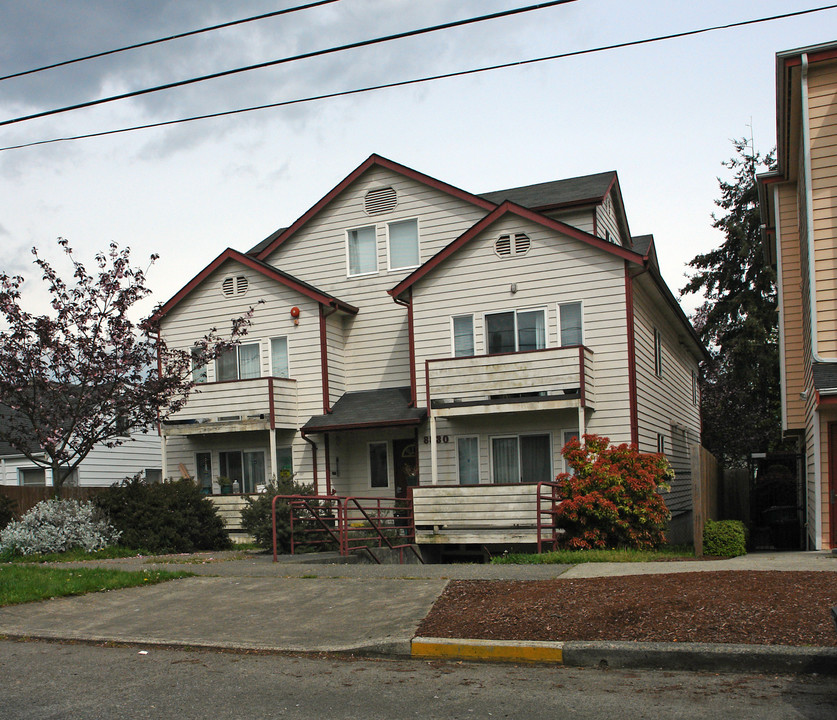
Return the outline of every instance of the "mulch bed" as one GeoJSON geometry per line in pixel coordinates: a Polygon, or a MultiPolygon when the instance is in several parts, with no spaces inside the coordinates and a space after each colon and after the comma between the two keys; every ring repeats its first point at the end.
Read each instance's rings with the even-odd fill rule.
{"type": "Polygon", "coordinates": [[[720,571],[537,581],[451,581],[417,631],[417,636],[430,637],[514,640],[578,640],[692,642],[814,646],[837,646],[837,631],[830,615],[830,607],[837,605],[837,572],[720,571]]]}

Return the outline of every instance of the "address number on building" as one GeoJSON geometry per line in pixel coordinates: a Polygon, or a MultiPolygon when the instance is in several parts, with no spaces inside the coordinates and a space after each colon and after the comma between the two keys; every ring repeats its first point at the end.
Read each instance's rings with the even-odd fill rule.
{"type": "MultiPolygon", "coordinates": [[[[449,435],[436,435],[436,444],[445,444],[449,443],[449,435]]],[[[430,444],[430,436],[423,436],[423,444],[430,444]]]]}

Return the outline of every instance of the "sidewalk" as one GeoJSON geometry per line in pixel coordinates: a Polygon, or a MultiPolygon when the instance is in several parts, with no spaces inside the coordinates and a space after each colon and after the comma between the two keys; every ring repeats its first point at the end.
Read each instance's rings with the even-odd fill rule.
{"type": "Polygon", "coordinates": [[[770,672],[837,672],[837,649],[670,643],[606,643],[602,642],[520,643],[414,638],[416,629],[450,579],[519,580],[725,570],[804,570],[837,572],[837,556],[827,553],[756,554],[733,559],[701,562],[591,563],[569,567],[553,565],[380,565],[299,562],[295,559],[274,564],[271,557],[232,552],[160,558],[99,561],[94,564],[123,569],[191,570],[199,576],[157,585],[0,608],[0,634],[8,637],[186,647],[283,652],[376,654],[433,658],[457,658],[560,662],[570,665],[600,667],[653,667],[770,672]]]}

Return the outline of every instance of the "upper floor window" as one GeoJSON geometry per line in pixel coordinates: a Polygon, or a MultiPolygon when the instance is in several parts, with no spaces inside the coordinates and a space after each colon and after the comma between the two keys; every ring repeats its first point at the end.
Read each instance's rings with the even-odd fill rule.
{"type": "Polygon", "coordinates": [[[453,351],[455,357],[466,357],[474,355],[474,334],[473,315],[463,315],[452,317],[453,351]]]}
{"type": "Polygon", "coordinates": [[[388,223],[389,269],[395,269],[417,267],[420,263],[418,227],[417,219],[388,223]]]}
{"type": "Polygon", "coordinates": [[[657,376],[661,377],[663,373],[662,339],[661,332],[655,328],[654,331],[654,371],[657,376]]]}
{"type": "Polygon", "coordinates": [[[542,349],[546,347],[545,326],[545,312],[542,308],[538,310],[521,310],[489,314],[485,315],[485,327],[489,354],[542,349]]]}
{"type": "Polygon", "coordinates": [[[560,344],[563,347],[583,344],[582,321],[582,302],[573,302],[559,305],[560,344]]]}
{"type": "Polygon", "coordinates": [[[376,230],[375,226],[368,226],[347,231],[347,249],[349,276],[372,273],[377,271],[377,259],[376,230]]]}
{"type": "Polygon", "coordinates": [[[221,381],[257,378],[261,376],[260,367],[260,348],[258,343],[250,343],[232,347],[222,353],[216,361],[216,380],[221,381]]]}
{"type": "Polygon", "coordinates": [[[207,367],[203,357],[202,349],[195,347],[191,348],[191,349],[191,369],[193,382],[198,383],[207,383],[207,367]]]}
{"type": "Polygon", "coordinates": [[[281,378],[289,378],[288,345],[287,337],[277,337],[271,339],[271,376],[281,378]]]}

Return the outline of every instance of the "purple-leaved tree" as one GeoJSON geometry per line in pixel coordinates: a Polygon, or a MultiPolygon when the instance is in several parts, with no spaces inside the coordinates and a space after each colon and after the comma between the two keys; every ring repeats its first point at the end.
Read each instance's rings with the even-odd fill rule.
{"type": "MultiPolygon", "coordinates": [[[[134,323],[128,316],[135,304],[150,294],[143,271],[130,265],[130,249],[111,244],[107,253],[96,255],[97,272],[89,273],[74,256],[66,239],[57,240],[73,265],[73,281],[65,282],[49,263],[32,250],[51,297],[51,314],[33,315],[21,306],[22,277],[0,272],[0,401],[1,407],[0,437],[38,466],[51,469],[56,496],[60,496],[63,484],[97,443],[112,448],[126,442],[125,429],[147,432],[183,406],[192,388],[192,351],[168,347],[150,320],[134,323]]],[[[226,339],[211,327],[194,346],[204,363],[210,362],[246,334],[254,311],[252,307],[244,316],[233,318],[226,339]]]]}

